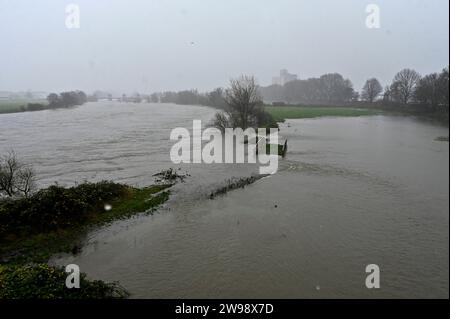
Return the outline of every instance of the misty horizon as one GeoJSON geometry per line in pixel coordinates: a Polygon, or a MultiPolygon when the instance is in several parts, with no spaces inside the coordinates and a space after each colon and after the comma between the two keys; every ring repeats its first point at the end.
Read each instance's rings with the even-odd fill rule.
{"type": "Polygon", "coordinates": [[[64,300],[65,310],[74,299],[143,299],[146,313],[158,318],[273,317],[287,318],[310,307],[315,313],[355,302],[358,315],[379,307],[368,300],[409,300],[398,305],[411,310],[414,299],[449,299],[449,0],[168,0],[0,0],[0,305],[12,299],[33,301],[33,310],[41,299],[64,300]]]}
{"type": "Polygon", "coordinates": [[[365,24],[367,14],[365,10],[370,1],[349,1],[344,3],[322,0],[318,2],[294,1],[268,2],[261,5],[257,2],[216,2],[206,5],[199,1],[162,3],[158,1],[141,2],[101,1],[96,2],[76,1],[80,9],[80,29],[68,29],[65,24],[67,1],[42,1],[37,4],[26,1],[0,1],[0,36],[3,40],[0,62],[0,91],[35,91],[56,92],[73,89],[90,91],[103,90],[117,94],[137,92],[174,91],[196,89],[202,92],[227,85],[229,80],[243,74],[254,75],[260,86],[268,86],[283,68],[303,79],[336,72],[351,80],[356,90],[360,90],[366,80],[372,77],[378,78],[383,86],[389,84],[396,72],[404,68],[411,68],[422,74],[440,71],[448,65],[448,1],[379,1],[381,25],[379,29],[368,29],[365,24]]]}

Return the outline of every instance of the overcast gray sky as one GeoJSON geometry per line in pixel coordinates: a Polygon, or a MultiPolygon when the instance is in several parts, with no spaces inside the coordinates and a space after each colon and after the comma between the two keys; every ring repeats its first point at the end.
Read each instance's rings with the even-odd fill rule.
{"type": "Polygon", "coordinates": [[[338,72],[352,80],[357,90],[368,77],[378,77],[384,86],[402,68],[411,67],[423,74],[440,70],[449,63],[449,0],[296,0],[198,0],[172,1],[104,0],[67,1],[49,0],[0,0],[0,90],[30,90],[58,91],[72,89],[94,90],[102,89],[120,92],[174,90],[197,88],[202,91],[226,85],[229,79],[243,74],[254,74],[261,85],[268,85],[282,67],[304,78],[319,76],[324,73],[338,72]],[[367,14],[364,9],[372,2],[380,7],[381,29],[368,29],[365,24],[367,14]],[[65,8],[70,2],[80,6],[80,29],[67,29],[65,8]]]}

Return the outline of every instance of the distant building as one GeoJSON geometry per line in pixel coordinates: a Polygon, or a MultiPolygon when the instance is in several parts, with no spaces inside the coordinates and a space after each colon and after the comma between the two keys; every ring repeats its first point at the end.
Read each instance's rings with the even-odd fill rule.
{"type": "Polygon", "coordinates": [[[280,75],[272,78],[272,84],[281,85],[283,85],[291,81],[297,80],[297,75],[295,74],[290,74],[286,69],[282,69],[281,71],[280,69],[280,75]]]}

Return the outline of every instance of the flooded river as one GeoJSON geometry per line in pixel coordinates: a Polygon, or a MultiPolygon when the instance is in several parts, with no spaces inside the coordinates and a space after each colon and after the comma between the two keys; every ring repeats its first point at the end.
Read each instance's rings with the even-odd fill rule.
{"type": "MultiPolygon", "coordinates": [[[[289,149],[285,159],[280,160],[278,172],[253,184],[210,200],[208,194],[232,177],[247,177],[258,171],[258,166],[246,164],[185,164],[180,167],[191,174],[186,181],[175,186],[170,200],[154,214],[117,222],[90,233],[80,255],[55,257],[53,263],[63,264],[75,263],[92,278],[119,282],[136,298],[379,298],[449,297],[449,143],[434,141],[437,136],[448,136],[448,129],[406,117],[372,116],[372,117],[289,120],[281,126],[281,136],[288,139],[289,149]],[[381,272],[381,289],[367,289],[365,285],[367,264],[377,264],[381,272]]],[[[214,109],[196,106],[110,103],[102,102],[70,109],[0,115],[0,152],[13,148],[21,158],[34,164],[41,187],[56,183],[70,186],[76,182],[106,179],[142,186],[153,183],[152,175],[163,169],[176,166],[169,159],[171,128],[192,126],[192,119],[202,119],[206,124],[215,113],[214,109]]]]}

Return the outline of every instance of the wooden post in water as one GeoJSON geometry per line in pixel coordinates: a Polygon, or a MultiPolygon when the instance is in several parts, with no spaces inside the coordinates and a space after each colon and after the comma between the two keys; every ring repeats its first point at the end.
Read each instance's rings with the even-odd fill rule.
{"type": "Polygon", "coordinates": [[[286,138],[283,148],[282,153],[282,157],[284,158],[286,154],[287,150],[287,140],[286,138]]]}

